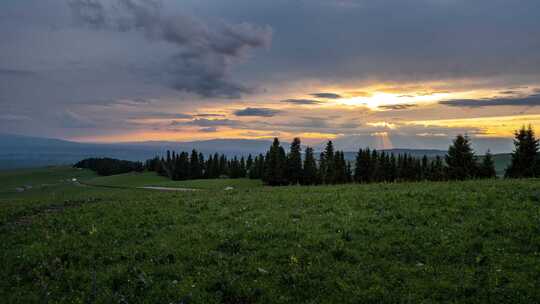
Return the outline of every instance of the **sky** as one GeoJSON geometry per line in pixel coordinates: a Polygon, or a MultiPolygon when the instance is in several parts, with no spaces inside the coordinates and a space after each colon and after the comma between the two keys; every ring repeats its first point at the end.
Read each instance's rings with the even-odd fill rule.
{"type": "Polygon", "coordinates": [[[446,149],[456,134],[467,134],[478,151],[509,152],[512,148],[512,133],[525,124],[540,128],[540,0],[528,0],[226,0],[1,0],[0,5],[0,132],[91,142],[127,142],[156,140],[187,141],[223,138],[267,139],[277,137],[286,141],[298,136],[308,145],[332,139],[339,148],[352,151],[365,146],[376,148],[424,148],[446,149]]]}

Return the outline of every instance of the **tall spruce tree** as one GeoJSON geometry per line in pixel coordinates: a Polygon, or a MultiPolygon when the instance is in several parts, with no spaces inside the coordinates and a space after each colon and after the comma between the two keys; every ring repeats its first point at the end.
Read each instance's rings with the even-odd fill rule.
{"type": "Polygon", "coordinates": [[[539,140],[536,139],[534,131],[529,124],[528,128],[523,127],[518,131],[515,132],[514,146],[515,146],[512,156],[512,160],[505,173],[505,177],[516,178],[536,177],[540,176],[539,144],[539,140]]]}
{"type": "Polygon", "coordinates": [[[286,173],[289,183],[295,185],[299,183],[302,177],[302,165],[301,146],[301,142],[299,138],[294,138],[290,146],[290,151],[287,157],[287,168],[286,173]]]}
{"type": "Polygon", "coordinates": [[[286,171],[286,155],[284,150],[281,146],[278,138],[275,138],[271,147],[267,155],[265,174],[264,182],[272,186],[278,186],[287,184],[287,180],[285,175],[286,171]]]}
{"type": "Polygon", "coordinates": [[[331,184],[335,183],[336,172],[335,167],[335,160],[334,149],[332,141],[328,141],[324,151],[321,156],[321,162],[320,166],[321,176],[322,180],[320,181],[325,184],[331,184]]]}
{"type": "Polygon", "coordinates": [[[219,162],[218,177],[220,177],[223,175],[228,175],[229,173],[228,162],[226,156],[222,154],[219,158],[219,162]]]}
{"type": "Polygon", "coordinates": [[[445,158],[448,166],[448,178],[455,180],[463,180],[476,177],[477,171],[478,169],[476,159],[469,140],[467,136],[458,135],[454,140],[452,145],[449,148],[445,158]]]}
{"type": "Polygon", "coordinates": [[[246,167],[246,163],[244,158],[242,155],[240,162],[240,172],[239,177],[241,178],[245,178],[246,176],[246,171],[247,173],[246,167]]]}
{"type": "Polygon", "coordinates": [[[430,170],[429,161],[427,155],[422,156],[421,165],[420,171],[421,169],[420,176],[420,180],[428,180],[429,178],[429,168],[430,170]]]}
{"type": "Polygon", "coordinates": [[[370,173],[370,181],[375,182],[376,182],[380,181],[380,177],[379,160],[379,155],[378,151],[374,149],[375,150],[372,150],[371,158],[370,173]]]}
{"type": "Polygon", "coordinates": [[[354,177],[356,182],[361,183],[367,183],[371,182],[372,170],[373,167],[372,154],[371,150],[369,148],[364,150],[360,149],[358,153],[356,158],[355,169],[354,177]]]}
{"type": "Polygon", "coordinates": [[[303,168],[303,173],[301,181],[303,185],[313,185],[318,183],[317,178],[317,163],[314,154],[313,148],[309,147],[307,147],[305,151],[305,154],[303,168]]]}

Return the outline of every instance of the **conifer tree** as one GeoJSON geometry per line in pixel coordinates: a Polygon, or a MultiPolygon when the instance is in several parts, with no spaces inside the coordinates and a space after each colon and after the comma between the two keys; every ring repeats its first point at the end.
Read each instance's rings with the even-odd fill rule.
{"type": "Polygon", "coordinates": [[[211,178],[211,172],[213,164],[213,156],[211,153],[205,163],[204,177],[205,178],[207,179],[211,178]]]}
{"type": "Polygon", "coordinates": [[[242,156],[240,160],[240,172],[239,177],[241,178],[245,178],[246,176],[246,163],[244,157],[242,156]]]}
{"type": "Polygon", "coordinates": [[[263,154],[259,154],[259,158],[258,160],[256,174],[258,179],[262,179],[264,175],[265,165],[265,157],[263,154]]]}
{"type": "Polygon", "coordinates": [[[301,181],[303,185],[312,185],[317,184],[317,165],[314,154],[313,148],[309,147],[307,147],[305,151],[305,154],[303,168],[303,173],[301,181]]]}
{"type": "Polygon", "coordinates": [[[212,177],[210,178],[217,178],[219,177],[221,173],[220,160],[218,153],[215,153],[214,156],[212,164],[211,172],[210,176],[212,177]]]}
{"type": "Polygon", "coordinates": [[[317,179],[319,182],[320,183],[324,184],[325,182],[325,178],[327,163],[324,153],[325,152],[321,152],[319,155],[318,169],[317,172],[317,179]]]}
{"type": "MultiPolygon", "coordinates": [[[[260,158],[262,156],[255,156],[252,163],[250,167],[249,166],[248,177],[251,179],[259,179],[263,177],[259,174],[261,170],[259,166],[261,165],[260,158]]],[[[249,159],[248,157],[248,161],[249,163],[249,159]]]]}
{"type": "Polygon", "coordinates": [[[361,183],[367,183],[371,182],[371,178],[373,165],[372,160],[372,153],[369,148],[364,150],[360,149],[357,155],[355,167],[355,181],[361,183]]]}
{"type": "Polygon", "coordinates": [[[473,178],[476,176],[477,171],[477,167],[476,158],[470,144],[468,137],[462,135],[458,135],[454,140],[452,145],[449,148],[446,157],[446,162],[448,166],[448,178],[455,180],[463,180],[473,178]]]}
{"type": "Polygon", "coordinates": [[[506,170],[505,177],[516,178],[536,177],[540,176],[539,144],[539,140],[535,138],[535,134],[530,124],[526,129],[524,125],[519,131],[515,132],[514,148],[511,163],[506,170]]]}
{"type": "Polygon", "coordinates": [[[378,151],[374,149],[375,150],[372,150],[371,158],[370,171],[369,170],[370,174],[369,180],[372,182],[376,182],[380,181],[379,176],[380,172],[379,167],[379,155],[378,151]]]}
{"type": "Polygon", "coordinates": [[[287,180],[285,175],[286,165],[286,157],[284,149],[281,146],[278,138],[275,138],[271,147],[267,155],[266,165],[265,172],[265,177],[264,181],[269,185],[276,186],[283,185],[287,184],[287,180]]]}
{"type": "Polygon", "coordinates": [[[397,178],[397,166],[396,159],[394,154],[391,154],[390,158],[389,159],[389,169],[388,167],[389,172],[388,174],[389,180],[387,181],[391,182],[395,182],[397,178]]]}
{"type": "Polygon", "coordinates": [[[424,155],[422,158],[420,171],[420,179],[423,180],[428,180],[429,178],[429,168],[430,170],[429,161],[427,155],[424,155]]]}
{"type": "Polygon", "coordinates": [[[290,146],[290,151],[287,157],[287,169],[286,173],[289,183],[295,185],[299,183],[302,177],[302,167],[301,146],[301,142],[299,138],[294,138],[290,146]]]}
{"type": "Polygon", "coordinates": [[[322,183],[327,184],[331,184],[335,183],[335,177],[336,173],[335,170],[335,166],[334,149],[332,141],[328,141],[324,151],[321,156],[321,163],[320,167],[322,180],[322,183]]]}
{"type": "Polygon", "coordinates": [[[219,159],[219,167],[217,175],[217,177],[220,177],[222,175],[228,175],[228,171],[227,158],[222,154],[219,159]]]}
{"type": "Polygon", "coordinates": [[[437,155],[434,161],[431,162],[430,167],[430,180],[437,181],[441,181],[446,180],[446,171],[441,157],[437,155]]]}

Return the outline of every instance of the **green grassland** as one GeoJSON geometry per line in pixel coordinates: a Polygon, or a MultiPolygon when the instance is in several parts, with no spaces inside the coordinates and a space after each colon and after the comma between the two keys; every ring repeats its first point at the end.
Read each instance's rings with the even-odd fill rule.
{"type": "Polygon", "coordinates": [[[0,299],[5,303],[357,303],[540,303],[540,180],[486,180],[482,181],[269,188],[250,180],[216,180],[173,182],[149,173],[99,177],[90,172],[65,167],[1,173],[0,216],[0,299]],[[201,190],[190,192],[164,192],[136,188],[143,186],[189,187],[201,190]],[[36,185],[21,193],[12,189],[29,184],[36,185]],[[234,186],[234,191],[223,191],[226,186],[234,186]],[[69,182],[76,177],[82,184],[69,182]]]}
{"type": "Polygon", "coordinates": [[[172,181],[166,177],[160,176],[152,172],[135,173],[135,172],[131,173],[102,177],[96,177],[85,181],[87,185],[102,186],[125,187],[143,187],[148,186],[167,187],[186,188],[202,190],[222,190],[227,187],[240,188],[250,188],[263,186],[261,180],[237,179],[209,179],[179,181],[172,181]]]}

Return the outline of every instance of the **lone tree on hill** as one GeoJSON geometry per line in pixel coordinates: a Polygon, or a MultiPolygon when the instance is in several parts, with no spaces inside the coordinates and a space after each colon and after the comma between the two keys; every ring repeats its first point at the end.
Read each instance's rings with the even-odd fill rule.
{"type": "Polygon", "coordinates": [[[467,136],[458,135],[449,148],[448,152],[446,156],[446,162],[448,166],[448,178],[458,180],[463,180],[472,178],[476,177],[477,171],[477,167],[476,158],[473,151],[469,140],[467,136]]]}
{"type": "Polygon", "coordinates": [[[540,177],[540,163],[538,149],[539,151],[539,141],[535,136],[534,132],[530,124],[526,129],[524,125],[519,131],[515,131],[515,137],[514,144],[515,148],[512,157],[511,163],[507,169],[504,176],[512,178],[533,177],[540,177]]]}
{"type": "Polygon", "coordinates": [[[288,179],[291,184],[295,185],[299,183],[302,177],[302,165],[301,146],[301,142],[299,138],[294,138],[293,142],[292,142],[290,147],[290,151],[287,157],[287,174],[288,179]]]}

